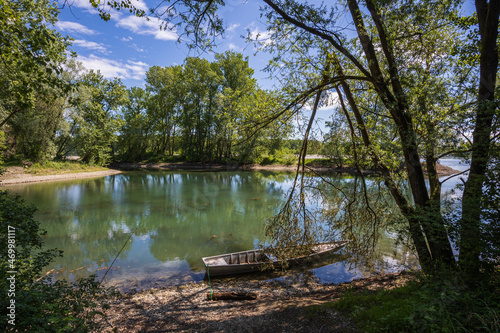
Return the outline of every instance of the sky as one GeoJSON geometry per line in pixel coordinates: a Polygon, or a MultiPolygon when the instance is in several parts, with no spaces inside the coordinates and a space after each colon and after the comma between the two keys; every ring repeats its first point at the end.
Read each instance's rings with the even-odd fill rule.
{"type": "MultiPolygon", "coordinates": [[[[160,30],[160,22],[156,19],[139,18],[124,11],[111,11],[111,19],[107,22],[101,19],[88,0],[70,0],[66,4],[60,3],[61,10],[56,28],[61,33],[74,38],[72,49],[77,52],[79,61],[88,69],[100,70],[103,76],[110,79],[116,77],[120,78],[127,87],[144,85],[145,73],[150,66],[168,66],[182,64],[185,58],[191,56],[199,56],[213,61],[213,54],[201,53],[188,49],[184,43],[177,43],[178,35],[176,30],[170,31],[160,30]]],[[[221,12],[226,24],[226,31],[225,38],[220,40],[215,52],[235,51],[249,57],[249,64],[255,71],[254,77],[257,78],[262,88],[271,88],[273,84],[261,70],[267,63],[269,55],[261,54],[254,56],[256,50],[254,44],[249,44],[240,36],[246,36],[248,31],[265,36],[265,27],[259,20],[259,2],[254,1],[246,3],[240,0],[229,0],[221,12]]],[[[131,0],[137,8],[146,10],[157,5],[157,1],[131,0]]]]}
{"type": "MultiPolygon", "coordinates": [[[[111,19],[107,22],[101,19],[88,0],[69,0],[65,4],[63,0],[59,0],[60,9],[59,20],[54,28],[60,32],[74,39],[72,49],[78,54],[77,59],[87,69],[99,70],[104,77],[110,79],[117,77],[129,88],[135,86],[144,87],[145,72],[152,66],[169,66],[182,64],[187,56],[202,57],[212,61],[215,54],[203,53],[188,49],[185,43],[177,43],[179,35],[176,31],[160,30],[160,22],[154,18],[139,18],[125,11],[110,11],[111,19]]],[[[259,35],[259,40],[266,38],[265,19],[260,18],[259,6],[264,2],[239,0],[228,0],[225,7],[219,11],[225,22],[226,30],[224,39],[219,39],[215,52],[221,53],[230,50],[241,53],[249,59],[249,66],[254,69],[254,76],[262,89],[273,89],[274,83],[263,70],[271,56],[262,52],[256,54],[256,46],[252,43],[248,43],[245,39],[249,32],[254,36],[259,35]]],[[[316,137],[321,138],[321,132],[326,132],[324,121],[328,119],[333,112],[333,107],[325,107],[318,110],[316,128],[321,130],[316,137]]],[[[155,7],[160,2],[153,0],[131,0],[135,6],[148,12],[148,8],[155,7]]],[[[303,127],[303,118],[296,118],[296,127],[303,127]]],[[[297,132],[293,137],[301,137],[297,132]]],[[[305,110],[306,115],[310,112],[305,110]]]]}
{"type": "MultiPolygon", "coordinates": [[[[107,22],[100,18],[96,9],[92,8],[89,0],[58,0],[61,8],[59,19],[55,28],[64,35],[68,35],[74,39],[72,48],[78,55],[77,59],[87,69],[99,70],[104,77],[110,79],[117,77],[129,88],[135,86],[144,87],[145,72],[152,66],[162,66],[181,65],[188,56],[202,57],[211,61],[214,59],[213,54],[203,53],[188,49],[184,43],[177,42],[179,36],[176,30],[169,31],[161,30],[159,21],[154,18],[139,18],[125,11],[110,10],[111,19],[107,22]]],[[[253,36],[260,35],[259,39],[265,39],[267,35],[265,28],[265,18],[260,18],[259,6],[264,2],[241,0],[228,0],[218,14],[224,18],[226,28],[225,39],[218,39],[218,46],[214,51],[220,53],[230,50],[241,53],[249,58],[249,66],[255,70],[254,76],[262,89],[273,89],[274,83],[263,70],[271,56],[262,52],[256,53],[255,45],[244,40],[249,31],[253,36]]],[[[334,106],[319,108],[317,116],[318,122],[316,127],[325,133],[325,121],[331,117],[334,106]]],[[[131,0],[136,7],[145,11],[162,3],[157,0],[131,0]]],[[[472,1],[465,1],[465,12],[472,12],[474,6],[472,1]]],[[[303,122],[297,119],[298,125],[303,122]]]]}

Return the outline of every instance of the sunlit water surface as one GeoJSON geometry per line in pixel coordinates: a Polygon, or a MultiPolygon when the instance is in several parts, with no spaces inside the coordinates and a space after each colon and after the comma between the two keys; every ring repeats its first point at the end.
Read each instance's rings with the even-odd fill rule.
{"type": "MultiPolygon", "coordinates": [[[[124,290],[177,285],[201,281],[205,276],[201,257],[256,248],[264,239],[264,225],[266,220],[278,212],[293,181],[293,175],[289,173],[248,172],[129,172],[100,178],[9,186],[10,191],[20,194],[39,209],[35,217],[46,231],[45,242],[47,248],[57,248],[64,251],[64,256],[47,267],[47,271],[54,269],[51,275],[55,279],[65,278],[71,281],[95,273],[101,278],[117,257],[106,277],[106,281],[124,290]]],[[[298,274],[323,283],[338,283],[369,275],[374,271],[394,270],[416,266],[416,258],[403,247],[395,247],[393,236],[388,233],[381,236],[378,251],[385,264],[376,263],[375,267],[351,267],[343,262],[336,262],[298,274]]]]}

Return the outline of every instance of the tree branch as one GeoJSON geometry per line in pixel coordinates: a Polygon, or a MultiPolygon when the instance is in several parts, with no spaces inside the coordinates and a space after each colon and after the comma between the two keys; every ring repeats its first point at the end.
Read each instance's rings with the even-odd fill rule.
{"type": "Polygon", "coordinates": [[[311,27],[300,21],[294,18],[289,15],[276,4],[269,0],[264,0],[264,2],[270,6],[274,10],[285,20],[294,25],[309,32],[310,33],[323,39],[327,41],[336,49],[349,59],[367,78],[371,76],[369,71],[365,69],[363,65],[346,49],[341,45],[330,35],[326,33],[315,28],[311,27]]]}

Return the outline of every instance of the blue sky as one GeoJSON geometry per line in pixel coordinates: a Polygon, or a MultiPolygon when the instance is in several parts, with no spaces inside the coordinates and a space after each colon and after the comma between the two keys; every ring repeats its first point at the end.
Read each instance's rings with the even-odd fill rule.
{"type": "MultiPolygon", "coordinates": [[[[68,35],[74,39],[72,48],[78,55],[77,60],[83,64],[86,69],[99,70],[104,77],[110,79],[117,77],[128,87],[138,86],[144,87],[145,72],[152,66],[169,66],[183,63],[185,58],[189,56],[198,56],[213,61],[213,54],[201,53],[189,49],[182,43],[177,42],[178,36],[177,31],[160,31],[160,22],[153,18],[148,21],[144,18],[138,18],[124,11],[111,11],[111,19],[107,22],[103,21],[88,0],[69,0],[69,5],[62,6],[63,1],[59,0],[62,8],[56,28],[64,35],[68,35]]],[[[259,35],[259,40],[265,40],[267,34],[265,30],[265,20],[260,18],[259,6],[264,3],[256,1],[247,2],[243,0],[228,0],[225,7],[219,12],[226,24],[225,38],[219,40],[218,47],[214,50],[221,53],[230,50],[241,53],[249,58],[249,66],[255,70],[254,76],[258,81],[260,87],[266,89],[273,89],[273,83],[262,70],[268,63],[269,55],[262,52],[255,55],[256,49],[253,43],[249,43],[241,36],[247,36],[249,31],[254,36],[259,35]]],[[[332,107],[318,110],[319,127],[324,131],[324,120],[328,119],[333,111],[332,107]]],[[[157,5],[157,1],[132,0],[136,7],[146,10],[157,5]]],[[[297,125],[303,124],[303,120],[297,119],[297,125]]]]}
{"type": "MultiPolygon", "coordinates": [[[[56,28],[60,32],[74,38],[72,49],[77,52],[79,61],[88,69],[100,70],[103,75],[107,78],[119,77],[128,87],[144,85],[144,74],[150,66],[168,66],[182,63],[187,56],[199,56],[212,60],[213,54],[200,54],[195,51],[189,51],[185,45],[177,43],[178,35],[175,29],[171,31],[160,30],[160,22],[153,18],[148,21],[144,18],[138,18],[124,11],[111,11],[111,20],[107,22],[101,20],[96,10],[92,8],[88,0],[69,0],[70,6],[66,4],[61,10],[56,28]]],[[[217,53],[229,50],[242,53],[249,58],[250,67],[255,69],[255,76],[262,88],[272,88],[272,81],[266,80],[267,74],[260,72],[267,63],[268,56],[262,53],[254,57],[255,49],[254,44],[248,44],[241,36],[247,36],[247,29],[255,34],[259,33],[265,38],[265,27],[259,20],[259,2],[246,2],[239,0],[230,0],[221,13],[226,23],[226,38],[219,41],[220,45],[216,49],[217,53]]],[[[132,0],[136,7],[145,10],[156,5],[156,1],[132,0]]]]}
{"type": "MultiPolygon", "coordinates": [[[[74,38],[72,49],[77,52],[79,61],[88,69],[100,70],[104,77],[110,79],[118,76],[127,87],[139,86],[143,88],[145,73],[151,66],[169,66],[183,63],[187,56],[197,56],[213,60],[213,54],[200,54],[187,48],[184,43],[177,43],[178,35],[175,29],[171,31],[160,30],[160,22],[152,17],[149,21],[144,18],[139,18],[125,11],[110,11],[111,19],[107,22],[103,21],[88,0],[70,0],[63,6],[64,0],[59,0],[62,8],[56,28],[62,33],[74,38]]],[[[241,36],[247,36],[249,30],[254,36],[260,34],[259,39],[265,39],[267,35],[264,19],[260,18],[259,6],[264,2],[240,0],[226,0],[226,6],[219,11],[226,24],[225,38],[219,40],[219,45],[214,51],[222,53],[229,49],[249,57],[249,66],[255,70],[254,76],[261,88],[268,89],[273,88],[273,83],[262,70],[268,63],[269,55],[261,52],[254,56],[256,48],[241,36]]],[[[324,121],[329,119],[333,111],[333,106],[321,108],[318,112],[319,128],[325,130],[324,121]]],[[[148,12],[149,8],[157,6],[160,2],[152,0],[131,0],[135,6],[148,12]]],[[[473,1],[465,1],[464,12],[469,13],[473,11],[473,1]]],[[[299,124],[304,122],[297,120],[299,124]]]]}

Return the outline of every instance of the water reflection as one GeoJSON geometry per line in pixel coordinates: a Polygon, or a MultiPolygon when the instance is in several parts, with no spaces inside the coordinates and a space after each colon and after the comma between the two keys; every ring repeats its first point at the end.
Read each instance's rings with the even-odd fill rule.
{"type": "MultiPolygon", "coordinates": [[[[115,258],[119,257],[105,279],[125,289],[155,287],[202,281],[204,273],[201,257],[256,248],[264,239],[264,222],[280,210],[295,175],[288,173],[255,172],[129,172],[102,178],[10,186],[10,190],[22,195],[39,208],[36,217],[48,233],[45,239],[46,248],[64,249],[64,255],[46,270],[54,269],[53,279],[65,278],[71,281],[95,272],[102,277],[115,258]]],[[[322,282],[345,282],[372,272],[370,267],[351,269],[341,261],[307,272],[322,282]]],[[[381,261],[399,265],[403,262],[413,264],[407,251],[396,248],[390,234],[382,234],[379,250],[381,261]]],[[[349,178],[329,176],[337,182],[351,182],[349,178]]],[[[381,267],[378,261],[373,266],[381,267]]]]}

